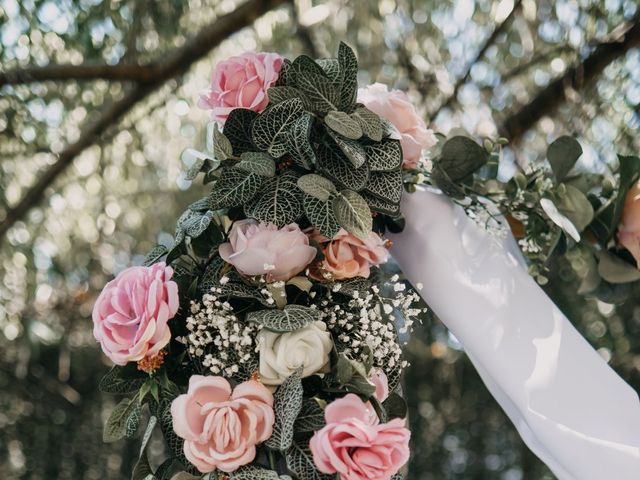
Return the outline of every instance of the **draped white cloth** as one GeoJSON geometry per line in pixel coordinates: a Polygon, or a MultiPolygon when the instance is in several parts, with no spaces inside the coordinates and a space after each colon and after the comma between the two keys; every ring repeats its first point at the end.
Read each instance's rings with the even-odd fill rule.
{"type": "Polygon", "coordinates": [[[406,219],[406,230],[393,237],[392,254],[413,285],[423,284],[420,294],[461,343],[490,391],[505,411],[530,449],[562,480],[640,480],[640,404],[637,393],[617,375],[577,331],[528,274],[512,237],[500,240],[480,228],[443,195],[422,189],[404,198],[402,208],[406,219]]]}

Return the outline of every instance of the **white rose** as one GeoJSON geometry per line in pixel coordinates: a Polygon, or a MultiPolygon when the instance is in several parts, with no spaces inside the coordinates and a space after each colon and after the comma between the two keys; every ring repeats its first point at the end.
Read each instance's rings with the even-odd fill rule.
{"type": "Polygon", "coordinates": [[[325,324],[321,321],[316,321],[299,330],[285,333],[277,333],[262,329],[258,335],[258,341],[260,357],[260,365],[259,369],[261,381],[266,385],[279,385],[302,365],[303,367],[302,377],[306,377],[316,373],[323,369],[329,361],[329,355],[333,346],[333,342],[325,324]]]}

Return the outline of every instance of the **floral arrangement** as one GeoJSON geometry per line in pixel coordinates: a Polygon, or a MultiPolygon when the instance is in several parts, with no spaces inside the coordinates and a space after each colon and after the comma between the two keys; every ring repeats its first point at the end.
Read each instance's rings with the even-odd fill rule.
{"type": "Polygon", "coordinates": [[[246,53],[217,64],[208,90],[200,97],[200,106],[209,110],[214,121],[207,130],[208,152],[187,151],[193,162],[185,176],[212,186],[208,195],[190,206],[178,220],[173,248],[155,247],[142,266],[128,268],[106,285],[96,302],[93,315],[95,337],[116,366],[101,380],[101,390],[127,396],[114,409],[104,428],[105,442],[136,434],[146,404],[151,414],[133,478],[322,479],[362,480],[399,478],[410,454],[400,376],[405,365],[400,339],[426,311],[416,292],[396,275],[381,268],[389,257],[385,232],[401,228],[399,207],[406,176],[423,161],[424,152],[438,142],[404,94],[377,84],[358,91],[356,57],[351,49],[342,43],[336,59],[313,60],[304,55],[290,61],[272,53],[246,53]],[[157,468],[151,468],[145,449],[156,426],[162,431],[170,456],[157,468]]]}
{"type": "Polygon", "coordinates": [[[640,216],[640,158],[621,156],[617,182],[573,171],[582,149],[575,139],[563,136],[548,146],[548,165],[518,173],[506,183],[497,178],[498,157],[506,139],[485,139],[482,146],[468,136],[438,137],[427,126],[405,94],[377,84],[358,90],[356,56],[341,42],[337,58],[314,60],[302,54],[292,62],[272,53],[246,53],[219,63],[198,105],[210,111],[213,121],[207,128],[207,151],[187,150],[191,164],[184,177],[211,185],[210,193],[188,207],[178,220],[173,246],[157,246],[148,254],[144,265],[127,269],[106,285],[93,311],[94,335],[115,366],[99,383],[103,391],[123,395],[104,426],[105,442],[136,435],[145,404],[151,412],[132,479],[219,479],[380,480],[399,479],[411,452],[400,379],[405,363],[401,339],[427,311],[415,290],[383,265],[389,260],[387,232],[400,232],[404,223],[399,209],[402,195],[422,185],[443,191],[484,227],[502,236],[509,228],[516,237],[534,278],[544,284],[550,256],[584,251],[593,264],[579,291],[611,300],[621,295],[618,289],[640,279],[640,216]],[[158,468],[152,468],[145,452],[155,427],[162,431],[170,455],[158,468]]]}

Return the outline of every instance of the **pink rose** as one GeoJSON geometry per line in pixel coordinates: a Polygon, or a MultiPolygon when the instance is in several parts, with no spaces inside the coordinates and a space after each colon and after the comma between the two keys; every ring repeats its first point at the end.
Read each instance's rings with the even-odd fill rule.
{"type": "Polygon", "coordinates": [[[387,399],[389,395],[389,391],[388,380],[386,375],[382,369],[376,368],[371,371],[369,377],[369,381],[374,385],[376,389],[374,394],[376,398],[379,402],[383,402],[387,399]]]}
{"type": "Polygon", "coordinates": [[[425,122],[418,114],[414,106],[405,93],[399,90],[388,91],[385,85],[378,82],[358,90],[358,101],[364,104],[369,109],[390,122],[397,128],[402,137],[401,142],[404,160],[403,167],[407,169],[417,168],[422,157],[422,151],[436,145],[437,141],[433,131],[427,128],[425,122]]]}
{"type": "Polygon", "coordinates": [[[629,190],[625,200],[621,223],[618,230],[618,239],[621,245],[631,253],[640,268],[640,181],[629,190]]]}
{"type": "Polygon", "coordinates": [[[286,281],[302,271],[313,259],[316,255],[316,249],[309,245],[309,239],[300,229],[298,225],[294,223],[287,225],[279,230],[276,225],[260,223],[251,219],[247,219],[234,222],[229,235],[229,243],[220,244],[219,251],[221,258],[231,264],[241,273],[250,276],[266,274],[268,281],[286,281]]]}
{"type": "Polygon", "coordinates": [[[232,390],[229,382],[222,377],[193,375],[189,381],[188,392],[179,396],[172,402],[171,409],[174,432],[184,440],[184,455],[201,473],[207,473],[218,469],[225,472],[232,472],[254,460],[256,453],[256,445],[266,440],[271,436],[275,419],[273,408],[273,395],[263,384],[252,380],[241,383],[232,390]]]}
{"type": "Polygon", "coordinates": [[[174,317],[179,307],[179,301],[177,284],[170,280],[174,271],[163,263],[157,263],[150,267],[132,267],[123,271],[105,286],[95,303],[92,316],[94,325],[93,333],[105,353],[115,364],[124,365],[130,361],[139,361],[146,357],[153,357],[168,344],[171,338],[171,333],[167,324],[168,320],[174,317]]]}
{"type": "Polygon", "coordinates": [[[319,274],[314,271],[313,275],[322,281],[324,274],[334,280],[339,280],[353,278],[358,276],[368,278],[370,274],[370,267],[379,265],[387,262],[389,254],[384,242],[378,234],[372,232],[366,240],[362,240],[342,229],[330,241],[315,230],[310,231],[311,238],[323,245],[324,260],[319,265],[319,274]]]}
{"type": "Polygon", "coordinates": [[[274,53],[260,53],[246,52],[238,56],[234,56],[225,61],[219,62],[214,69],[209,89],[201,95],[198,104],[201,108],[211,110],[212,119],[221,123],[225,122],[231,110],[238,108],[244,108],[259,112],[265,109],[268,103],[267,91],[277,80],[283,61],[282,57],[274,53]]]}
{"type": "Polygon", "coordinates": [[[314,462],[319,471],[328,474],[339,474],[341,480],[389,480],[408,461],[410,432],[405,426],[405,420],[396,418],[385,424],[376,424],[371,417],[370,407],[354,394],[349,394],[328,405],[325,411],[326,426],[314,433],[309,443],[314,462]]]}

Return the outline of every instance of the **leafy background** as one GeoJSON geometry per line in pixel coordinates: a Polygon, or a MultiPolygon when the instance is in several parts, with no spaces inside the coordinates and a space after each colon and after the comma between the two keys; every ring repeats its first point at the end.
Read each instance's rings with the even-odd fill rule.
{"type": "MultiPolygon", "coordinates": [[[[183,72],[178,69],[117,121],[110,122],[44,191],[43,198],[2,237],[0,249],[0,469],[3,478],[126,479],[137,454],[139,438],[103,446],[100,426],[119,399],[98,393],[97,383],[107,366],[92,338],[90,312],[97,292],[113,274],[135,262],[158,241],[167,242],[178,212],[202,195],[184,177],[183,149],[192,146],[202,149],[207,114],[195,107],[198,92],[205,87],[215,61],[246,50],[278,51],[292,58],[301,52],[320,57],[336,52],[339,39],[348,42],[359,53],[361,86],[376,80],[406,90],[430,123],[443,134],[460,125],[476,136],[497,135],[511,114],[534,102],[538,93],[573,65],[579,65],[600,43],[610,41],[624,22],[638,22],[637,2],[620,0],[460,0],[433,2],[414,0],[351,2],[346,0],[279,2],[260,2],[270,11],[214,48],[183,72]]],[[[132,65],[135,75],[142,75],[135,65],[159,58],[162,65],[169,65],[169,54],[211,22],[236,9],[240,2],[209,0],[0,0],[0,223],[56,160],[55,155],[82,138],[84,129],[140,85],[129,81],[83,80],[74,68],[60,72],[61,80],[32,84],[19,77],[16,85],[4,85],[13,69],[54,63],[69,65],[132,65]]],[[[413,435],[413,453],[409,479],[553,479],[547,469],[530,453],[484,387],[456,341],[436,319],[429,319],[412,337],[407,350],[412,364],[406,378],[413,435]]],[[[541,120],[519,140],[518,148],[505,150],[500,171],[509,176],[510,165],[541,161],[548,142],[562,134],[577,134],[586,150],[578,165],[583,169],[604,172],[615,165],[615,153],[637,154],[640,94],[640,53],[637,48],[615,55],[593,84],[566,89],[564,100],[552,97],[542,105],[541,120]]],[[[624,305],[616,306],[576,297],[572,291],[585,261],[579,255],[555,263],[547,291],[597,350],[634,388],[640,386],[640,307],[636,290],[624,305]]],[[[149,449],[152,458],[163,446],[153,437],[149,449]]]]}

